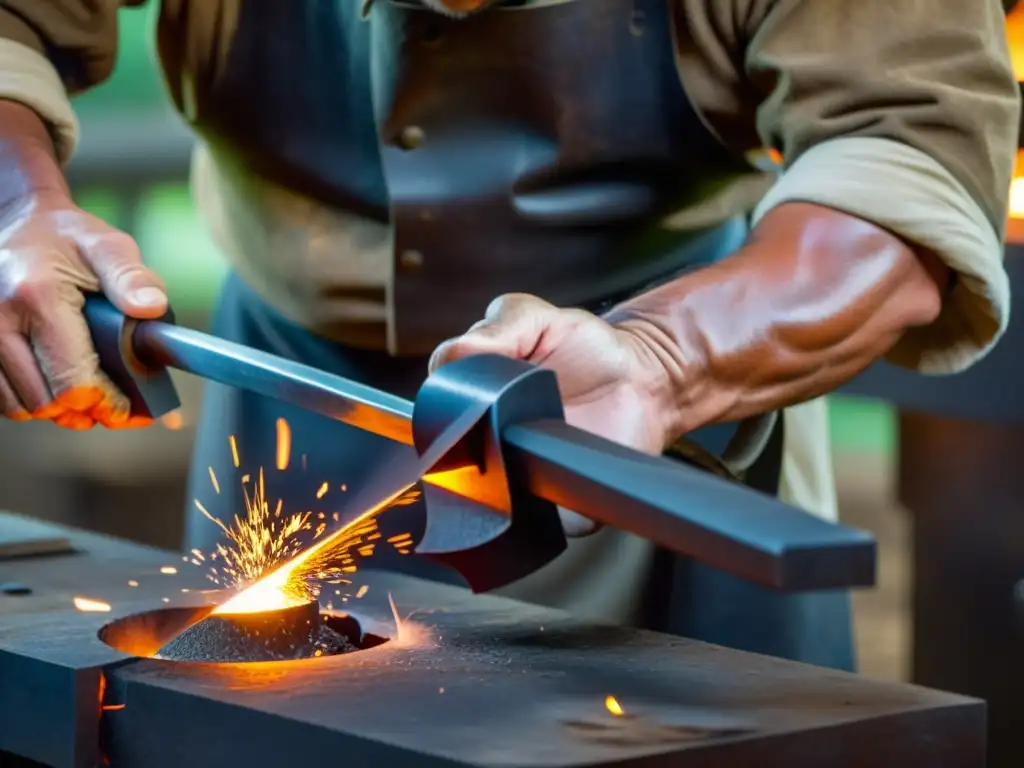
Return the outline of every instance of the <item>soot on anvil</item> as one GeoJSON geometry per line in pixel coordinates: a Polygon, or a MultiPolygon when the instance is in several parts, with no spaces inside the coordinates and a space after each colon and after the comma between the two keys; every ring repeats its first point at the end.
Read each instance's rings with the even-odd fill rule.
{"type": "Polygon", "coordinates": [[[335,655],[358,650],[349,638],[332,628],[322,619],[318,603],[313,601],[304,605],[281,610],[242,614],[214,614],[195,624],[161,648],[156,657],[169,660],[201,662],[248,662],[283,661],[335,655]]]}

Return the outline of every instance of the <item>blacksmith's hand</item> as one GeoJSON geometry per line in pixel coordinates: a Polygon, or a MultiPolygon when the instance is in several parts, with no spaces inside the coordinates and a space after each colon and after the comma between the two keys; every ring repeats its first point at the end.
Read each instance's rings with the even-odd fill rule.
{"type": "MultiPolygon", "coordinates": [[[[671,426],[667,414],[672,413],[672,378],[666,370],[667,359],[644,336],[630,327],[613,325],[593,314],[579,309],[560,309],[536,297],[524,294],[507,294],[490,303],[484,318],[462,335],[441,344],[431,356],[430,371],[456,359],[479,354],[499,354],[541,365],[555,372],[568,423],[614,441],[650,454],[658,454],[677,436],[669,436],[671,426]]],[[[567,535],[583,535],[597,529],[595,524],[571,512],[560,510],[567,535]]]]}
{"type": "Polygon", "coordinates": [[[128,401],[101,371],[82,310],[85,292],[103,292],[122,312],[139,319],[157,318],[166,311],[167,301],[162,280],[144,266],[133,239],[80,209],[72,200],[45,128],[37,116],[21,105],[0,101],[0,155],[8,164],[0,169],[0,411],[13,420],[44,419],[70,429],[87,429],[98,423],[111,427],[136,426],[139,422],[130,417],[128,401]]]}

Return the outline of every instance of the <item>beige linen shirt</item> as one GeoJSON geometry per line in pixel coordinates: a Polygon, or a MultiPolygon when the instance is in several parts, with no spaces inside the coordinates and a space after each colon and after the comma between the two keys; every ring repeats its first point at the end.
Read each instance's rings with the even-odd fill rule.
{"type": "MultiPolygon", "coordinates": [[[[1002,266],[1004,217],[1018,134],[1019,98],[1006,45],[1004,18],[1000,0],[667,0],[672,10],[680,77],[699,114],[723,142],[740,153],[773,146],[784,157],[781,173],[740,178],[711,199],[665,218],[664,228],[679,231],[712,225],[738,213],[751,212],[755,221],[784,201],[804,201],[829,206],[867,219],[938,255],[959,277],[936,323],[907,333],[888,356],[893,362],[934,375],[963,370],[987,352],[1006,328],[1009,315],[1009,284],[1002,266]]],[[[386,299],[357,306],[311,306],[273,280],[270,264],[283,249],[293,254],[305,281],[387,287],[392,278],[389,228],[331,208],[297,190],[284,188],[200,145],[194,162],[194,193],[218,243],[240,274],[276,308],[316,332],[321,318],[389,321],[386,299]]],[[[79,129],[67,95],[104,80],[116,57],[116,10],[145,0],[0,0],[0,98],[16,99],[35,109],[49,124],[63,160],[72,157],[79,129]]],[[[606,530],[573,543],[565,556],[504,592],[510,595],[616,621],[631,618],[653,552],[650,544],[618,531],[606,530]]],[[[188,119],[202,123],[188,96],[223,71],[241,0],[163,0],[160,7],[163,63],[172,96],[188,119]]],[[[824,403],[821,399],[787,409],[781,498],[829,520],[838,519],[824,403]]]]}

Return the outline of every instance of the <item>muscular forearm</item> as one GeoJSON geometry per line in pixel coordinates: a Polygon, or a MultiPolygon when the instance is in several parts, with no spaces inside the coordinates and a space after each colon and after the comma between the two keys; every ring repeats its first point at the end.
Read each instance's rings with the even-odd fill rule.
{"type": "Polygon", "coordinates": [[[657,396],[666,400],[671,434],[683,434],[705,424],[737,420],[809,399],[838,387],[888,351],[906,329],[932,323],[939,313],[949,272],[932,254],[918,252],[894,235],[867,222],[824,207],[791,202],[775,209],[758,224],[747,245],[727,261],[681,278],[617,307],[606,319],[649,340],[653,365],[667,372],[657,396]]]}
{"type": "Polygon", "coordinates": [[[67,185],[58,161],[53,141],[45,124],[33,110],[17,102],[0,99],[0,184],[0,205],[22,198],[27,192],[43,192],[47,191],[67,193],[67,185]]]}

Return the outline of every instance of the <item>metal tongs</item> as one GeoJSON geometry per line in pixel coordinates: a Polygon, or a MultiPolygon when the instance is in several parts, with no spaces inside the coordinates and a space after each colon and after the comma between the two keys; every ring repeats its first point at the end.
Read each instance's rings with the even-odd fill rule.
{"type": "Polygon", "coordinates": [[[874,585],[876,550],[871,534],[824,521],[775,499],[678,461],[645,455],[566,424],[553,372],[501,356],[476,356],[445,365],[426,380],[413,402],[316,369],[174,324],[171,314],[158,321],[132,321],[102,297],[89,296],[84,310],[104,370],[129,398],[134,414],[156,418],[180,406],[168,367],[287,402],[416,449],[395,451],[392,460],[354,497],[368,508],[421,478],[427,509],[427,531],[415,551],[457,569],[474,591],[487,591],[515,581],[547,564],[567,547],[556,507],[568,508],[597,522],[634,533],[661,546],[763,585],[789,591],[874,585]]]}

